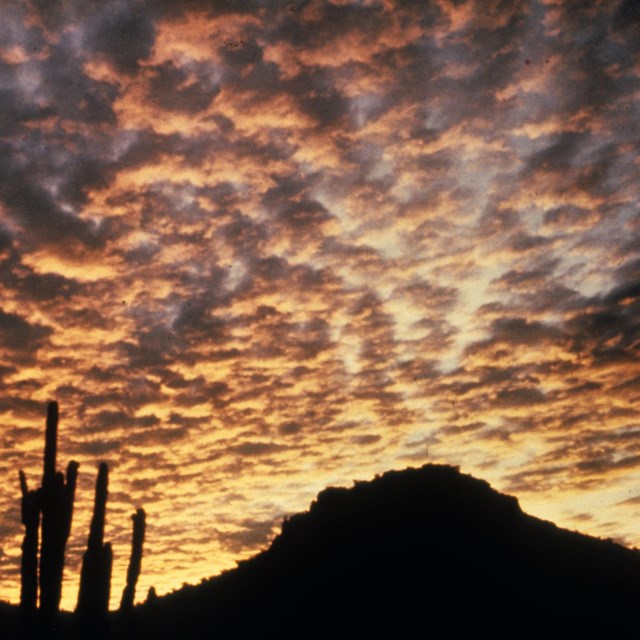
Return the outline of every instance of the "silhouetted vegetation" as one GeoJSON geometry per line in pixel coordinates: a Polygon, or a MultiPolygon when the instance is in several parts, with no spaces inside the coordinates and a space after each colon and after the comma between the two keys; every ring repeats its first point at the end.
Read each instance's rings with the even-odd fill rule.
{"type": "Polygon", "coordinates": [[[81,635],[88,634],[93,629],[100,630],[102,635],[106,632],[109,603],[112,566],[112,551],[110,543],[104,543],[104,533],[106,506],[108,494],[108,465],[101,462],[96,483],[94,509],[86,551],[83,558],[77,609],[77,624],[81,635]]]}
{"type": "Polygon", "coordinates": [[[132,516],[133,525],[132,544],[130,560],[127,573],[127,582],[122,597],[120,608],[120,612],[129,612],[133,607],[134,602],[136,585],[140,574],[146,523],[146,515],[144,509],[140,508],[132,516]]]}
{"type": "MultiPolygon", "coordinates": [[[[144,510],[139,509],[133,517],[132,551],[120,611],[107,613],[111,566],[110,546],[104,543],[104,514],[107,497],[108,468],[103,462],[98,475],[94,513],[82,571],[76,638],[162,639],[168,638],[337,637],[387,638],[465,636],[489,633],[500,636],[601,634],[605,637],[618,637],[635,632],[640,553],[603,540],[571,532],[523,513],[515,498],[497,493],[487,483],[459,473],[457,468],[439,465],[389,472],[370,482],[360,482],[350,489],[329,488],[320,493],[308,512],[288,517],[269,549],[219,576],[159,598],[151,588],[146,603],[133,608],[135,587],[140,571],[145,524],[144,510]]],[[[42,505],[42,488],[31,492],[21,473],[22,519],[25,527],[20,614],[34,612],[34,547],[42,505]]],[[[40,625],[40,637],[72,637],[71,618],[58,613],[56,629],[40,625]]],[[[49,427],[58,417],[51,409],[47,425],[47,452],[54,457],[45,464],[45,474],[55,467],[55,444],[50,444],[49,427]]],[[[58,478],[59,496],[71,495],[76,478],[71,463],[66,485],[58,478]]],[[[62,514],[56,522],[70,522],[71,506],[59,497],[62,514]]],[[[16,608],[0,608],[0,620],[12,621],[16,608]]],[[[69,529],[59,524],[61,541],[69,529]]]]}
{"type": "MultiPolygon", "coordinates": [[[[56,469],[58,418],[58,404],[50,401],[47,410],[45,437],[44,469],[41,487],[30,491],[24,471],[19,472],[21,495],[21,518],[25,531],[22,545],[20,602],[17,635],[21,639],[67,637],[72,633],[70,615],[60,613],[60,605],[66,545],[70,534],[78,469],[78,463],[73,461],[68,464],[66,477],[56,469]]],[[[111,584],[112,556],[110,543],[104,543],[105,516],[108,491],[108,466],[104,462],[100,464],[96,484],[94,509],[86,552],[83,559],[75,624],[77,637],[108,637],[108,612],[111,584]]],[[[139,508],[134,516],[134,529],[133,546],[127,580],[127,604],[132,607],[136,582],[140,572],[144,531],[144,511],[139,508]]],[[[14,623],[7,628],[16,628],[14,623]]]]}
{"type": "Polygon", "coordinates": [[[66,544],[71,530],[78,465],[74,460],[69,463],[66,475],[56,469],[58,418],[58,406],[55,401],[48,404],[45,435],[44,469],[40,489],[29,491],[24,471],[19,473],[22,498],[22,521],[26,529],[22,547],[21,576],[21,617],[20,632],[23,637],[30,637],[45,628],[55,628],[60,606],[66,544]],[[36,610],[38,575],[39,573],[39,616],[35,616],[36,610]],[[38,562],[38,531],[41,527],[40,557],[38,562]]]}
{"type": "Polygon", "coordinates": [[[21,512],[21,521],[25,528],[25,533],[22,545],[21,572],[21,589],[20,600],[21,614],[25,621],[32,618],[37,607],[38,581],[38,535],[40,524],[40,492],[36,490],[29,490],[24,472],[20,469],[19,476],[22,495],[21,512]]]}

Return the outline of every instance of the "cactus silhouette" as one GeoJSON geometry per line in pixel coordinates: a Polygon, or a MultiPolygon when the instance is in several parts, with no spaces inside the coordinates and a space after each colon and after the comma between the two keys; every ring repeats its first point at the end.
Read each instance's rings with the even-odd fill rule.
{"type": "Polygon", "coordinates": [[[104,543],[104,532],[106,505],[108,493],[108,466],[104,462],[100,464],[96,483],[94,509],[86,551],[83,557],[77,612],[81,620],[91,620],[94,625],[98,620],[105,619],[108,612],[112,563],[112,552],[110,543],[104,543]]]}
{"type": "MultiPolygon", "coordinates": [[[[20,469],[19,475],[21,495],[21,520],[25,530],[22,544],[19,637],[31,639],[48,634],[60,635],[59,618],[66,545],[70,534],[79,463],[71,461],[67,468],[66,475],[56,469],[58,421],[59,417],[58,404],[50,401],[47,410],[43,477],[39,488],[30,491],[25,473],[20,469]]],[[[94,508],[86,551],[83,558],[77,608],[78,637],[106,638],[109,634],[107,621],[111,585],[112,557],[111,545],[103,542],[108,491],[108,467],[106,463],[100,463],[96,482],[94,508]]],[[[133,523],[132,549],[127,576],[127,583],[122,596],[121,611],[132,611],[136,585],[140,572],[145,530],[145,512],[140,507],[132,517],[133,523]]]]}
{"type": "Polygon", "coordinates": [[[133,524],[132,545],[130,559],[127,574],[127,581],[123,593],[120,606],[121,612],[128,612],[133,608],[136,585],[140,574],[146,523],[146,515],[144,509],[138,508],[135,513],[131,517],[133,524]]]}
{"type": "Polygon", "coordinates": [[[67,467],[66,480],[62,472],[56,471],[57,436],[58,426],[58,402],[50,402],[48,406],[46,429],[44,468],[40,498],[42,518],[42,538],[40,554],[40,608],[45,619],[55,615],[59,611],[62,587],[65,552],[71,526],[78,468],[78,463],[72,460],[67,467]]]}
{"type": "Polygon", "coordinates": [[[21,493],[21,518],[25,531],[22,545],[20,609],[21,613],[21,626],[25,634],[31,628],[39,596],[39,605],[44,629],[52,626],[60,608],[66,544],[70,533],[78,467],[78,463],[74,461],[69,463],[66,476],[56,470],[57,437],[59,412],[57,402],[49,402],[47,410],[45,441],[44,468],[41,486],[37,489],[29,490],[26,477],[23,471],[19,473],[21,493]],[[40,529],[41,531],[40,554],[38,563],[38,546],[40,529]]]}
{"type": "Polygon", "coordinates": [[[21,519],[25,529],[25,533],[22,545],[20,608],[22,616],[27,617],[32,616],[37,606],[38,582],[38,544],[40,520],[40,492],[36,490],[29,490],[24,472],[20,469],[19,476],[22,495],[21,510],[21,519]]]}

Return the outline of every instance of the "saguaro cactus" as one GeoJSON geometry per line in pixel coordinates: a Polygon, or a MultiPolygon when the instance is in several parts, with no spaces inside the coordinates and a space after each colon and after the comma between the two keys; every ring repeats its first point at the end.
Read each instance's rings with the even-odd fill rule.
{"type": "Polygon", "coordinates": [[[78,462],[70,461],[67,469],[66,480],[62,472],[56,471],[56,462],[58,419],[58,402],[49,402],[46,427],[44,468],[41,491],[42,537],[40,556],[40,609],[46,617],[59,612],[64,565],[65,550],[71,527],[78,467],[78,462]]]}
{"type": "Polygon", "coordinates": [[[77,612],[81,618],[94,621],[105,618],[108,612],[112,563],[112,552],[110,543],[104,543],[104,532],[106,505],[108,493],[108,467],[106,463],[100,463],[96,484],[94,509],[86,551],[83,557],[80,586],[77,608],[77,612]]]}
{"type": "Polygon", "coordinates": [[[120,611],[127,612],[133,609],[136,585],[141,571],[141,564],[146,524],[146,515],[144,509],[138,508],[135,513],[131,517],[133,524],[132,544],[131,553],[127,574],[127,581],[123,593],[120,607],[120,611]]]}
{"type": "MultiPolygon", "coordinates": [[[[20,622],[18,633],[21,638],[43,637],[43,633],[57,633],[57,617],[60,605],[66,546],[71,527],[78,469],[78,462],[70,461],[65,475],[56,469],[58,418],[58,403],[50,402],[47,409],[44,462],[41,487],[30,491],[23,470],[19,473],[21,493],[21,519],[25,529],[22,547],[21,573],[20,622]],[[40,615],[36,615],[39,591],[40,615]],[[39,534],[41,539],[38,560],[39,534]]],[[[94,509],[87,546],[83,559],[77,608],[79,637],[92,637],[97,640],[108,637],[107,617],[109,604],[112,563],[111,545],[103,542],[108,486],[108,465],[101,462],[96,483],[94,509]]],[[[145,511],[139,508],[132,517],[133,523],[132,548],[125,589],[122,596],[121,609],[126,612],[133,608],[136,584],[140,573],[145,531],[145,511]]]]}
{"type": "Polygon", "coordinates": [[[20,609],[23,616],[31,616],[36,609],[37,605],[38,581],[38,544],[40,520],[40,490],[29,490],[24,472],[20,470],[19,474],[22,497],[21,508],[21,519],[25,529],[25,533],[22,544],[21,575],[20,609]]]}
{"type": "Polygon", "coordinates": [[[41,487],[29,491],[26,476],[23,471],[19,472],[21,495],[21,518],[25,531],[22,546],[19,638],[39,637],[56,629],[61,597],[66,544],[70,533],[78,467],[78,463],[73,461],[69,463],[66,476],[56,470],[57,433],[58,429],[58,406],[56,402],[49,402],[47,409],[45,440],[44,468],[41,487]],[[41,529],[40,555],[38,560],[39,530],[41,529]],[[35,616],[38,602],[38,589],[40,616],[35,616]]]}

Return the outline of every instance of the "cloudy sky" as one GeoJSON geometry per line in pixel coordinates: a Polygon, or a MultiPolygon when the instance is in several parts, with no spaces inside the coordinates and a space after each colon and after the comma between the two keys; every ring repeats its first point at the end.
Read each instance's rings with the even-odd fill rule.
{"type": "Polygon", "coordinates": [[[0,0],[0,507],[0,598],[17,601],[21,536],[18,469],[24,469],[33,487],[40,479],[47,399],[60,402],[59,467],[76,458],[80,473],[64,594],[64,606],[75,607],[79,565],[86,540],[98,462],[109,462],[111,482],[106,534],[115,553],[112,604],[118,604],[125,578],[133,509],[144,505],[149,520],[139,599],[153,583],[160,594],[218,572],[263,547],[278,530],[283,516],[306,508],[317,492],[329,484],[347,485],[392,468],[447,461],[518,497],[525,510],[570,528],[640,546],[640,244],[639,239],[640,5],[633,0],[410,0],[174,1],[0,0]]]}

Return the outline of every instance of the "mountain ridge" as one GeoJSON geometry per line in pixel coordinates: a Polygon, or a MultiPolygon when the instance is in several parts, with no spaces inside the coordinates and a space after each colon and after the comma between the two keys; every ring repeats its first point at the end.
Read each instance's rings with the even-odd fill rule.
{"type": "MultiPolygon", "coordinates": [[[[480,632],[507,635],[602,633],[611,638],[626,637],[637,629],[637,605],[640,600],[640,551],[613,542],[567,530],[523,512],[516,498],[496,491],[486,481],[461,473],[458,467],[429,464],[422,467],[389,471],[369,481],[358,481],[350,488],[329,487],[320,492],[307,510],[284,519],[281,531],[266,549],[217,576],[160,597],[149,597],[145,603],[125,612],[112,612],[107,620],[96,624],[90,635],[103,640],[146,640],[208,638],[246,638],[275,635],[281,638],[411,638],[449,635],[470,636],[480,632]]],[[[87,637],[71,615],[65,612],[45,637],[60,640],[87,637]]],[[[14,629],[18,607],[0,606],[0,627],[14,629]]]]}
{"type": "Polygon", "coordinates": [[[309,510],[287,518],[269,548],[223,574],[141,605],[135,613],[136,638],[206,637],[207,630],[217,637],[243,637],[272,632],[284,637],[317,636],[415,637],[418,633],[472,633],[479,629],[518,632],[518,621],[527,620],[528,630],[562,629],[568,632],[601,630],[613,635],[637,628],[635,608],[640,596],[640,553],[612,542],[565,530],[523,512],[516,498],[498,493],[486,482],[461,473],[456,466],[427,465],[398,471],[390,471],[370,481],[356,482],[352,488],[326,488],[311,504],[309,510]]]}

